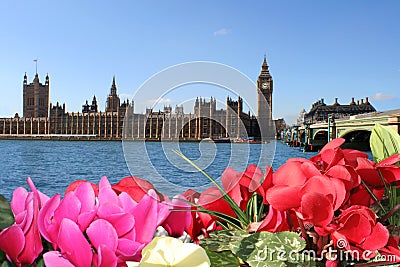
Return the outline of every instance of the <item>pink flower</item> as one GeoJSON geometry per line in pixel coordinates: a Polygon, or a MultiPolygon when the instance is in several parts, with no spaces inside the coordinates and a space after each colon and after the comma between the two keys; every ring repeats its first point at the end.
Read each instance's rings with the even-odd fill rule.
{"type": "Polygon", "coordinates": [[[40,232],[46,240],[53,244],[54,249],[58,249],[58,239],[61,222],[66,218],[77,224],[81,232],[84,232],[88,226],[93,220],[96,214],[97,210],[95,203],[95,194],[90,182],[85,182],[78,185],[75,191],[69,191],[61,201],[60,199],[60,195],[56,194],[44,205],[39,214],[39,219],[38,223],[40,232]]]}
{"type": "Polygon", "coordinates": [[[117,236],[117,247],[115,252],[119,261],[139,261],[141,257],[141,251],[153,238],[156,228],[162,224],[168,216],[170,212],[169,207],[164,203],[159,202],[156,192],[150,189],[137,204],[127,193],[123,192],[117,196],[107,179],[103,177],[100,182],[99,187],[98,208],[96,220],[101,219],[105,220],[115,229],[117,236]]]}
{"type": "Polygon", "coordinates": [[[188,228],[192,221],[191,206],[187,202],[183,195],[176,195],[170,202],[167,198],[166,201],[167,206],[171,211],[169,215],[161,225],[164,229],[168,232],[169,236],[178,237],[182,236],[186,228],[188,228]],[[175,209],[176,211],[172,210],[175,209]]]}
{"type": "Polygon", "coordinates": [[[60,264],[70,264],[77,265],[78,258],[85,257],[91,261],[78,263],[83,267],[88,265],[101,266],[115,266],[128,260],[137,262],[141,257],[141,251],[153,238],[156,228],[164,223],[168,231],[175,234],[182,233],[187,226],[189,213],[180,212],[167,219],[170,214],[170,208],[181,206],[190,209],[187,205],[178,201],[166,202],[160,202],[155,191],[151,188],[137,203],[126,191],[118,194],[114,191],[107,178],[103,176],[98,187],[88,182],[79,182],[67,192],[64,198],[60,201],[60,195],[53,196],[42,209],[39,216],[39,228],[44,238],[53,244],[55,251],[46,253],[45,257],[46,263],[55,265],[60,264]],[[94,188],[98,188],[98,195],[96,199],[94,188]],[[89,238],[89,242],[85,239],[85,235],[89,238]],[[69,234],[71,238],[65,238],[69,234]]]}
{"type": "Polygon", "coordinates": [[[28,192],[22,187],[18,188],[14,191],[11,203],[11,207],[15,220],[15,224],[3,230],[0,234],[0,250],[3,250],[7,255],[17,266],[28,265],[32,264],[42,251],[43,249],[42,242],[37,223],[39,210],[42,205],[48,198],[47,196],[37,191],[31,179],[28,177],[27,182],[33,192],[28,192]]]}

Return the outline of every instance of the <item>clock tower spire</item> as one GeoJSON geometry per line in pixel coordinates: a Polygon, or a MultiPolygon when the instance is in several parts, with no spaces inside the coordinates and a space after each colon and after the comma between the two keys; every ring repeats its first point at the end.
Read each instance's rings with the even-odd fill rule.
{"type": "Polygon", "coordinates": [[[273,84],[273,80],[271,75],[269,71],[269,67],[266,60],[266,56],[264,54],[264,60],[262,65],[260,74],[257,81],[258,97],[258,114],[259,116],[268,111],[269,109],[270,116],[272,119],[272,102],[273,84]],[[266,100],[268,107],[267,107],[261,103],[262,97],[266,100]],[[267,110],[264,109],[267,108],[267,110]]]}
{"type": "Polygon", "coordinates": [[[261,71],[257,80],[258,102],[258,117],[257,117],[260,129],[261,134],[261,138],[265,138],[266,136],[270,134],[268,130],[269,130],[272,123],[272,102],[273,84],[273,80],[271,75],[269,71],[269,67],[266,59],[266,55],[264,55],[264,59],[262,64],[261,71]]]}

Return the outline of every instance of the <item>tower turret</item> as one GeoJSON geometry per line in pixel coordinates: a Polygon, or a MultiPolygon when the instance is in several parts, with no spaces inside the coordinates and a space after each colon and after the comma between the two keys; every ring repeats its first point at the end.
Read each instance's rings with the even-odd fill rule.
{"type": "Polygon", "coordinates": [[[45,84],[40,83],[38,74],[36,73],[34,78],[32,82],[28,85],[26,72],[24,76],[23,87],[23,116],[28,118],[30,117],[34,118],[47,117],[49,116],[49,107],[50,109],[49,96],[50,92],[49,79],[48,75],[46,76],[46,80],[45,84]]]}
{"type": "Polygon", "coordinates": [[[95,95],[94,94],[90,108],[90,111],[93,112],[98,112],[98,105],[97,100],[95,95]]]}
{"type": "Polygon", "coordinates": [[[117,112],[119,111],[120,103],[120,99],[118,95],[117,94],[117,89],[115,79],[115,74],[113,77],[112,85],[110,91],[110,93],[107,99],[106,112],[117,112]]]}

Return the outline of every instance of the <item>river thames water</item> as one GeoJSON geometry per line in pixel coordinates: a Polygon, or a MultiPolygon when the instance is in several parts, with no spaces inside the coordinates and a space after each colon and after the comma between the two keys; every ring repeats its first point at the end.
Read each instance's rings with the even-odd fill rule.
{"type": "MultiPolygon", "coordinates": [[[[70,183],[78,179],[86,179],[97,184],[102,176],[107,176],[111,183],[116,183],[122,178],[132,174],[152,182],[159,191],[170,196],[180,193],[189,188],[201,191],[206,187],[210,186],[207,179],[174,153],[170,154],[173,149],[167,146],[163,148],[162,143],[156,143],[148,142],[140,144],[133,143],[126,146],[121,142],[71,141],[30,141],[0,140],[0,147],[2,154],[0,162],[0,194],[4,195],[7,199],[11,199],[12,191],[19,186],[27,188],[26,177],[31,177],[38,189],[49,196],[58,193],[62,194],[70,183]],[[178,157],[181,161],[172,159],[172,155],[178,157]],[[147,166],[145,162],[151,162],[151,167],[147,166]],[[128,154],[126,161],[123,153],[128,154]],[[155,170],[156,176],[149,168],[155,170]]],[[[182,153],[186,155],[214,178],[219,178],[224,169],[229,165],[241,171],[250,163],[258,164],[265,171],[265,164],[272,164],[274,171],[290,157],[300,157],[309,158],[316,153],[304,153],[298,148],[292,148],[278,141],[268,144],[266,152],[261,153],[262,144],[233,144],[179,143],[175,144],[182,153]]]]}

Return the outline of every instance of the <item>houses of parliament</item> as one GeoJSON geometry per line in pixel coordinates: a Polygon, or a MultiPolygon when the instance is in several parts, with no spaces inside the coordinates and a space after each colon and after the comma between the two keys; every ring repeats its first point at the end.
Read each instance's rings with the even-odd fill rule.
{"type": "MultiPolygon", "coordinates": [[[[0,138],[7,139],[30,139],[34,138],[45,139],[100,140],[149,140],[153,141],[168,140],[194,141],[209,138],[213,139],[253,137],[255,139],[260,139],[263,131],[262,123],[266,124],[266,129],[274,123],[271,118],[272,112],[272,104],[273,82],[265,56],[257,82],[258,98],[258,116],[243,112],[243,99],[239,96],[236,101],[227,96],[226,103],[226,109],[217,109],[216,100],[212,97],[208,100],[201,98],[195,99],[193,113],[184,113],[183,106],[176,106],[174,110],[169,106],[165,106],[163,110],[155,111],[148,107],[145,114],[134,114],[134,102],[127,100],[122,102],[117,92],[116,80],[114,75],[104,111],[99,111],[96,95],[90,103],[87,99],[80,112],[67,112],[65,104],[50,104],[50,77],[46,75],[44,84],[40,81],[37,72],[32,82],[28,84],[28,78],[25,72],[23,83],[23,116],[21,117],[17,114],[12,118],[0,118],[0,138]]],[[[282,119],[275,121],[273,133],[268,133],[269,136],[275,136],[275,131],[284,126],[284,122],[282,119]]]]}

